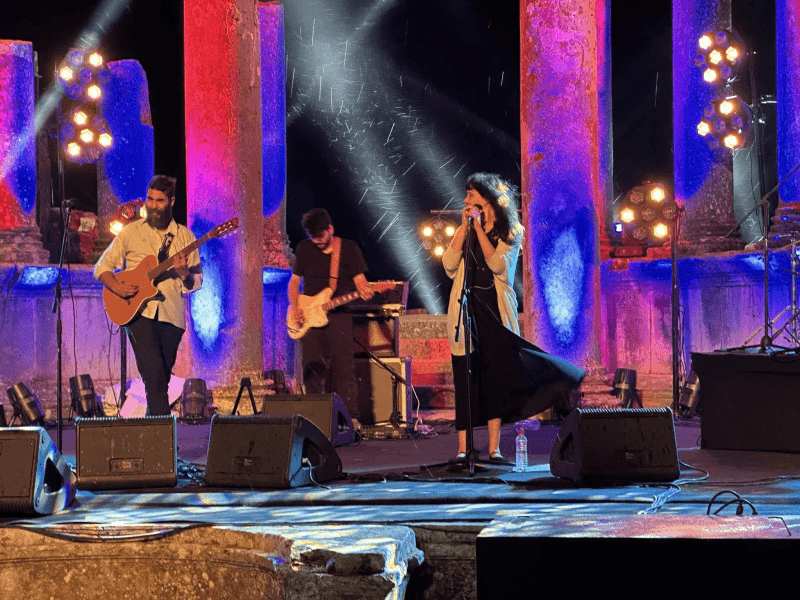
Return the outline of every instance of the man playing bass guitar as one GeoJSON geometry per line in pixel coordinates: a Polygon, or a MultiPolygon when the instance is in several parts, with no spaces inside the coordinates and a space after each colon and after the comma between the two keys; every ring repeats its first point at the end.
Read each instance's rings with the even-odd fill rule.
{"type": "MultiPolygon", "coordinates": [[[[305,321],[300,305],[300,286],[303,282],[303,296],[314,296],[329,288],[333,291],[332,299],[357,291],[361,299],[368,300],[374,296],[374,291],[365,277],[367,266],[361,251],[354,241],[334,237],[334,230],[329,214],[324,208],[309,210],[302,218],[302,225],[309,239],[299,242],[296,251],[296,260],[289,286],[289,320],[299,327],[305,321]]],[[[301,339],[304,384],[306,393],[323,393],[336,392],[343,400],[352,418],[359,418],[358,399],[353,346],[353,324],[351,314],[334,310],[327,315],[328,324],[323,327],[308,329],[301,339]]]]}

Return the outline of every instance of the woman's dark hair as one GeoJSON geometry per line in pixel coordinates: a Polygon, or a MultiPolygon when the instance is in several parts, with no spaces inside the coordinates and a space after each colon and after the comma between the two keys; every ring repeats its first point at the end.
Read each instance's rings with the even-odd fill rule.
{"type": "Polygon", "coordinates": [[[465,186],[466,190],[476,190],[492,207],[495,214],[495,221],[494,226],[504,243],[511,243],[521,237],[524,230],[520,223],[518,214],[519,200],[518,188],[510,184],[497,174],[479,172],[471,174],[468,178],[465,186]]]}
{"type": "Polygon", "coordinates": [[[314,208],[307,212],[302,217],[302,226],[309,236],[315,238],[320,236],[332,223],[329,213],[324,208],[314,208]]]}
{"type": "Polygon", "coordinates": [[[175,197],[176,187],[176,178],[163,175],[155,175],[150,181],[147,186],[147,189],[152,189],[163,192],[170,200],[175,197]]]}

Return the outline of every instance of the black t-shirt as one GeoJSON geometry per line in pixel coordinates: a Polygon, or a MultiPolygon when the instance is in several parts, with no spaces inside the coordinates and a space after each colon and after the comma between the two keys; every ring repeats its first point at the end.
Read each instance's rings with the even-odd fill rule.
{"type": "MultiPolygon", "coordinates": [[[[299,243],[295,252],[296,259],[293,273],[303,278],[303,295],[313,296],[329,286],[330,267],[332,254],[323,253],[311,240],[306,239],[299,243]]],[[[334,297],[356,291],[356,287],[352,277],[367,271],[367,266],[361,251],[357,244],[350,240],[342,239],[338,279],[337,286],[334,297]]]]}

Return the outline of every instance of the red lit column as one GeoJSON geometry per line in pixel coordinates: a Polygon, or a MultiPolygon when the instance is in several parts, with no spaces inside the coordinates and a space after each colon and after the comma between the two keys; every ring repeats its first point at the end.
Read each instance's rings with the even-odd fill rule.
{"type": "MultiPolygon", "coordinates": [[[[241,376],[249,376],[255,386],[263,367],[262,327],[263,295],[262,125],[259,21],[257,0],[186,0],[184,4],[187,188],[189,226],[198,237],[219,223],[235,217],[239,219],[239,229],[234,233],[207,243],[201,250],[204,272],[204,289],[192,294],[190,335],[193,373],[212,382],[217,404],[236,393],[241,376]]],[[[249,406],[243,406],[243,412],[250,412],[249,406]]]]}

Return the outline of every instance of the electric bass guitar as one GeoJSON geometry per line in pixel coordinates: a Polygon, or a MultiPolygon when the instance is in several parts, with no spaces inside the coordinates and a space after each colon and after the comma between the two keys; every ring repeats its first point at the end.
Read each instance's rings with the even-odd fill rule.
{"type": "Polygon", "coordinates": [[[154,282],[168,270],[174,266],[174,260],[178,254],[188,255],[209,240],[215,238],[219,238],[235,230],[239,225],[239,218],[233,218],[216,227],[158,265],[156,255],[150,255],[144,258],[136,268],[115,274],[117,281],[138,286],[137,294],[128,298],[122,298],[105,287],[103,291],[103,300],[106,311],[111,321],[120,326],[128,324],[138,313],[146,302],[158,295],[158,290],[154,282]]]}
{"type": "MultiPolygon", "coordinates": [[[[331,299],[333,292],[329,287],[313,296],[299,295],[298,300],[298,306],[302,313],[302,319],[298,322],[293,319],[290,305],[286,320],[289,338],[296,340],[302,338],[310,328],[320,328],[328,324],[327,314],[329,310],[360,298],[357,291],[331,299]]],[[[395,282],[374,282],[369,284],[376,293],[384,292],[394,288],[395,282]]]]}

